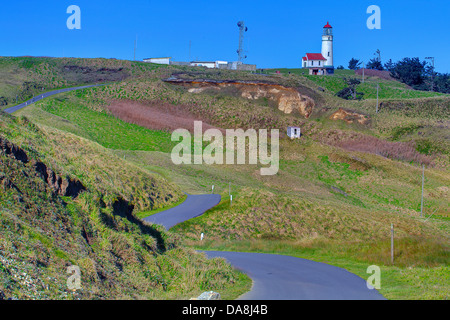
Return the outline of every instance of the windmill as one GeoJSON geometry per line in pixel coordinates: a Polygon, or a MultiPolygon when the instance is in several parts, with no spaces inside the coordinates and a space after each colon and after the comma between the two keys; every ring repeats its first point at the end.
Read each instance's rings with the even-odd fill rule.
{"type": "Polygon", "coordinates": [[[248,31],[248,28],[245,26],[244,21],[240,21],[236,24],[239,28],[239,47],[237,51],[238,55],[238,62],[241,63],[242,63],[243,58],[244,59],[248,57],[242,54],[244,53],[243,46],[244,32],[248,31]]]}

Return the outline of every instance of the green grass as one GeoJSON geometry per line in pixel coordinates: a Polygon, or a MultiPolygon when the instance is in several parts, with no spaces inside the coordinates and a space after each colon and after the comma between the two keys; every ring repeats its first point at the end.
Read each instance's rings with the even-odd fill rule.
{"type": "Polygon", "coordinates": [[[51,98],[42,102],[37,103],[37,107],[41,107],[46,112],[50,113],[66,120],[77,128],[73,133],[83,132],[83,136],[98,143],[107,148],[114,149],[138,150],[170,152],[174,145],[170,140],[171,134],[167,132],[146,129],[137,125],[128,123],[121,120],[104,111],[95,111],[79,103],[75,97],[69,95],[69,97],[51,98]]]}
{"type": "MultiPolygon", "coordinates": [[[[377,99],[377,83],[379,86],[379,90],[378,95],[379,99],[410,99],[431,97],[448,96],[448,95],[440,93],[425,91],[413,90],[409,88],[404,84],[398,81],[380,79],[376,77],[366,77],[365,82],[358,85],[356,91],[364,93],[363,99],[377,99]]],[[[270,69],[270,74],[279,71],[283,75],[287,76],[292,75],[299,77],[303,77],[332,93],[335,94],[347,86],[344,80],[344,77],[356,78],[362,81],[362,76],[356,75],[354,70],[341,70],[335,69],[335,75],[322,76],[310,75],[309,76],[308,69],[298,68],[280,68],[278,69],[270,69]]]]}

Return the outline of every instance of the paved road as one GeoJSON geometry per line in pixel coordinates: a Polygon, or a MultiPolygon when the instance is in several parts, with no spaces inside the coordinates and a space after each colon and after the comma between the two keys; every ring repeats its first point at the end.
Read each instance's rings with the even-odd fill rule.
{"type": "Polygon", "coordinates": [[[343,269],[326,264],[290,256],[271,254],[236,252],[204,251],[208,257],[223,257],[236,268],[247,274],[253,281],[253,286],[251,290],[239,298],[245,300],[382,300],[385,298],[375,290],[368,289],[365,280],[343,269]]]}
{"type": "MultiPolygon", "coordinates": [[[[368,290],[365,280],[343,269],[326,264],[289,256],[271,254],[236,252],[208,251],[202,251],[210,258],[217,257],[223,257],[235,267],[249,275],[253,281],[253,287],[249,292],[240,297],[240,299],[251,300],[306,300],[310,299],[319,300],[379,300],[385,298],[375,290],[368,290]]],[[[168,229],[177,224],[200,215],[220,202],[220,195],[207,194],[205,195],[188,195],[186,200],[178,206],[146,218],[143,220],[153,223],[161,224],[168,229]]]]}
{"type": "Polygon", "coordinates": [[[217,205],[221,201],[221,196],[216,194],[205,194],[203,195],[188,195],[185,201],[179,205],[173,208],[160,212],[148,217],[144,218],[144,221],[151,222],[151,223],[160,224],[169,229],[177,224],[196,217],[202,214],[209,209],[217,205]]]}
{"type": "Polygon", "coordinates": [[[25,107],[43,99],[50,96],[61,93],[66,92],[93,87],[105,85],[106,84],[97,84],[93,85],[90,85],[74,87],[62,89],[55,90],[43,93],[32,98],[25,102],[15,106],[7,108],[7,109],[3,110],[8,113],[12,113],[21,109],[25,107]]]}

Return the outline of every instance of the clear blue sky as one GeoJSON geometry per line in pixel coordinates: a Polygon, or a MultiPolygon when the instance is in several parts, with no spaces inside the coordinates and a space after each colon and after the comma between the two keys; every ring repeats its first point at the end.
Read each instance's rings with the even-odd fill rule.
{"type": "Polygon", "coordinates": [[[149,57],[170,56],[177,61],[189,61],[189,41],[192,41],[191,54],[192,59],[237,61],[238,33],[237,21],[244,20],[249,29],[245,35],[244,48],[247,52],[247,63],[257,64],[258,68],[301,67],[301,57],[307,52],[321,52],[321,28],[329,21],[335,31],[334,54],[335,66],[342,65],[347,68],[349,59],[353,57],[366,60],[373,58],[375,50],[380,49],[383,62],[390,58],[396,61],[404,57],[418,57],[422,60],[428,56],[434,56],[437,72],[450,72],[450,30],[449,26],[450,0],[421,1],[417,0],[335,0],[303,1],[227,0],[223,1],[205,0],[190,1],[116,0],[50,0],[46,1],[26,0],[3,0],[1,5],[0,34],[0,56],[18,56],[29,55],[36,56],[101,57],[133,60],[134,39],[138,37],[137,60],[149,57]],[[78,5],[81,9],[81,30],[69,30],[66,26],[68,5],[78,5]],[[366,13],[367,7],[373,4],[381,7],[381,30],[369,30],[366,26],[366,21],[370,15],[366,13]]]}

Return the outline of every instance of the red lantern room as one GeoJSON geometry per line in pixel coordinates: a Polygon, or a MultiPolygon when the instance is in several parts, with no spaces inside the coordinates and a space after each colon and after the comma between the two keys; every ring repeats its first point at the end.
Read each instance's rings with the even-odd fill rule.
{"type": "Polygon", "coordinates": [[[332,35],[332,27],[327,20],[327,24],[323,27],[323,35],[332,35]]]}

